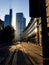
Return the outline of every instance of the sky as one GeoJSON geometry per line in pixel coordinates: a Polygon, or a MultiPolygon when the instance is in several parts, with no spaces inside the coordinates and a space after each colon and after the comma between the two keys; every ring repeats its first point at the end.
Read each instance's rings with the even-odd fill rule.
{"type": "Polygon", "coordinates": [[[23,13],[25,18],[26,18],[26,27],[28,24],[30,19],[29,14],[29,0],[0,0],[0,20],[1,18],[4,22],[5,16],[7,14],[9,14],[9,9],[13,8],[12,9],[13,15],[12,13],[13,17],[12,20],[12,24],[14,27],[15,29],[16,21],[16,13],[21,12],[23,13]]]}

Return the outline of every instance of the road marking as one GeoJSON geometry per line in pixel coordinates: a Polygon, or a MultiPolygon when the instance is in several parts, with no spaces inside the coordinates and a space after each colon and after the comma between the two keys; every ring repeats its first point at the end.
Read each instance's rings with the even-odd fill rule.
{"type": "Polygon", "coordinates": [[[18,49],[17,49],[14,56],[12,63],[12,65],[17,65],[17,55],[18,49]]]}
{"type": "Polygon", "coordinates": [[[27,64],[28,65],[33,65],[33,64],[29,59],[27,56],[26,50],[25,50],[24,46],[21,45],[23,49],[23,51],[22,52],[24,57],[27,64]]]}
{"type": "Polygon", "coordinates": [[[16,48],[13,52],[9,53],[9,55],[6,60],[5,65],[9,65],[9,63],[11,59],[13,54],[14,54],[16,50],[16,48]]]}
{"type": "Polygon", "coordinates": [[[23,53],[23,55],[26,61],[27,65],[33,65],[33,63],[31,63],[27,56],[25,56],[27,55],[23,53]]]}

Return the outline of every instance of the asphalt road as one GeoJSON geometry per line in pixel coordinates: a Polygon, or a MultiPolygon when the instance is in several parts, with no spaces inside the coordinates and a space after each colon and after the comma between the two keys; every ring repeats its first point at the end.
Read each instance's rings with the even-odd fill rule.
{"type": "Polygon", "coordinates": [[[20,43],[16,43],[15,45],[11,45],[8,49],[9,53],[7,57],[4,65],[43,65],[43,61],[42,52],[42,47],[29,42],[30,43],[24,42],[20,43]]]}

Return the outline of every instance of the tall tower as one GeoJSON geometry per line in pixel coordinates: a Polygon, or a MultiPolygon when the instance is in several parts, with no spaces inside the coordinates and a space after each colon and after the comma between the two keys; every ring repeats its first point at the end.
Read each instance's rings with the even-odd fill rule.
{"type": "Polygon", "coordinates": [[[20,36],[25,28],[26,26],[26,17],[25,19],[23,13],[16,13],[16,36],[17,40],[20,40],[20,36]]]}
{"type": "Polygon", "coordinates": [[[5,15],[4,27],[9,26],[7,25],[12,25],[12,9],[10,9],[9,15],[5,15]]]}
{"type": "Polygon", "coordinates": [[[10,21],[12,24],[12,9],[10,9],[10,21]]]}

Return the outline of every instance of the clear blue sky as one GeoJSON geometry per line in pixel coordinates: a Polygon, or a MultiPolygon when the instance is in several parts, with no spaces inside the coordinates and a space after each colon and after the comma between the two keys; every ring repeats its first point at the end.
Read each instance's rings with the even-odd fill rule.
{"type": "Polygon", "coordinates": [[[19,12],[23,12],[24,16],[26,19],[26,25],[27,25],[30,19],[29,16],[29,0],[0,0],[0,19],[4,20],[4,16],[7,14],[9,14],[9,9],[12,8],[13,12],[13,21],[12,19],[13,23],[12,22],[13,26],[15,26],[16,18],[16,13],[19,12]]]}

